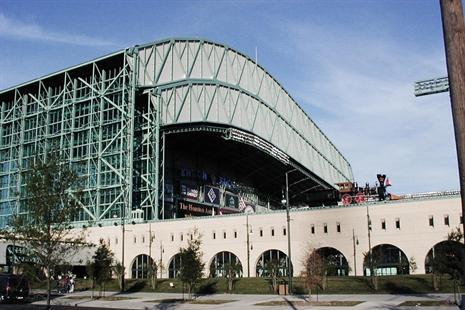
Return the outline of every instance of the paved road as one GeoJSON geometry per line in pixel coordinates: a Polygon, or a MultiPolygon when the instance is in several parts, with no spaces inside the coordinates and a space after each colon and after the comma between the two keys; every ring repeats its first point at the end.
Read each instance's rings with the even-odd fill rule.
{"type": "MultiPolygon", "coordinates": [[[[310,305],[306,302],[306,297],[292,296],[262,295],[222,294],[216,294],[196,297],[195,301],[201,304],[195,304],[182,302],[182,294],[160,293],[140,293],[121,294],[114,292],[107,292],[106,296],[115,300],[90,300],[90,292],[77,292],[56,298],[52,301],[57,310],[83,309],[88,310],[113,309],[168,310],[191,310],[210,309],[227,310],[238,309],[242,310],[251,309],[255,310],[320,309],[328,310],[334,308],[338,310],[385,309],[391,310],[398,309],[426,309],[430,310],[437,309],[460,309],[453,305],[448,305],[433,307],[399,307],[401,303],[405,301],[440,300],[446,300],[453,301],[453,294],[404,295],[388,295],[384,294],[374,295],[320,295],[317,300],[322,302],[337,301],[361,301],[357,306],[341,306],[335,307],[310,305]],[[255,304],[264,302],[281,302],[276,306],[261,306],[255,304]],[[205,304],[213,301],[230,301],[222,304],[205,304]]],[[[17,309],[40,309],[45,302],[41,301],[28,305],[0,305],[0,309],[10,310],[17,309]]],[[[313,297],[313,302],[317,299],[313,297]]]]}

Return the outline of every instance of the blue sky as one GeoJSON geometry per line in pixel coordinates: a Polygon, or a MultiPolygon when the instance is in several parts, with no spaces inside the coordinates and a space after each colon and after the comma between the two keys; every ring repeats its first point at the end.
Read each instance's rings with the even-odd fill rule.
{"type": "Polygon", "coordinates": [[[170,37],[201,37],[226,44],[252,57],[258,48],[258,60],[289,92],[335,144],[351,163],[357,181],[374,183],[377,172],[383,172],[389,176],[393,185],[391,193],[404,193],[459,189],[455,145],[448,92],[416,99],[413,95],[413,81],[436,77],[447,76],[439,5],[437,0],[383,1],[354,0],[262,1],[37,1],[0,0],[0,90],[127,47],[170,37]]]}

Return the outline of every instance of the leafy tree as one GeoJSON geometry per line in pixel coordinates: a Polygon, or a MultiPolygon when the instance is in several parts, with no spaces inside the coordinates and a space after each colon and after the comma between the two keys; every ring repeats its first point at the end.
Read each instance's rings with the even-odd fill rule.
{"type": "Polygon", "coordinates": [[[273,259],[265,263],[264,270],[264,275],[269,278],[269,280],[271,283],[272,288],[273,292],[277,292],[278,290],[278,285],[279,277],[283,275],[281,274],[280,270],[284,268],[285,268],[285,260],[278,261],[277,259],[273,259]]]}
{"type": "Polygon", "coordinates": [[[433,285],[435,290],[439,290],[439,276],[442,274],[448,275],[453,281],[455,290],[463,276],[463,261],[464,257],[462,240],[463,238],[463,234],[459,227],[455,230],[449,233],[446,241],[440,243],[434,247],[434,257],[431,257],[432,263],[433,285]]]}
{"type": "Polygon", "coordinates": [[[312,288],[322,287],[325,278],[326,272],[326,268],[324,259],[320,256],[316,250],[309,249],[304,257],[303,264],[304,268],[301,275],[304,279],[304,281],[309,293],[309,299],[311,299],[312,293],[312,288]]]}
{"type": "Polygon", "coordinates": [[[100,238],[100,244],[95,253],[93,257],[93,276],[95,283],[99,286],[100,290],[100,296],[102,292],[102,289],[105,293],[105,282],[111,278],[111,274],[112,270],[114,255],[105,242],[100,238]]]}
{"type": "Polygon", "coordinates": [[[203,276],[204,263],[203,263],[201,258],[203,254],[200,252],[201,238],[196,228],[193,233],[194,237],[188,241],[188,247],[180,249],[180,259],[181,263],[179,273],[179,277],[181,281],[187,285],[189,299],[191,298],[191,294],[194,288],[200,281],[203,276]]]}
{"type": "Polygon", "coordinates": [[[370,281],[372,288],[376,291],[378,290],[379,286],[379,281],[377,273],[378,260],[380,259],[380,255],[378,255],[372,251],[371,253],[369,252],[365,252],[363,253],[365,262],[368,262],[368,266],[370,271],[370,281]]]}
{"type": "Polygon", "coordinates": [[[234,289],[234,285],[235,281],[240,275],[242,268],[242,267],[237,261],[233,261],[231,262],[225,263],[223,267],[224,268],[224,272],[223,276],[227,279],[228,285],[228,290],[230,293],[234,289]]]}
{"type": "Polygon", "coordinates": [[[35,163],[30,170],[24,173],[23,177],[26,182],[25,192],[21,194],[21,200],[17,210],[23,211],[13,215],[9,224],[9,229],[0,230],[0,237],[9,240],[14,240],[24,246],[40,267],[44,269],[47,280],[47,309],[50,309],[51,278],[56,267],[69,260],[84,244],[83,234],[73,233],[71,223],[80,207],[76,198],[78,176],[67,164],[63,164],[55,153],[49,153],[47,160],[43,162],[36,158],[35,163]],[[71,189],[75,189],[75,195],[71,195],[71,189]]]}
{"type": "Polygon", "coordinates": [[[95,281],[94,280],[94,265],[92,261],[87,261],[86,266],[86,272],[88,276],[89,282],[90,280],[90,285],[92,293],[91,297],[94,298],[95,281]]]}

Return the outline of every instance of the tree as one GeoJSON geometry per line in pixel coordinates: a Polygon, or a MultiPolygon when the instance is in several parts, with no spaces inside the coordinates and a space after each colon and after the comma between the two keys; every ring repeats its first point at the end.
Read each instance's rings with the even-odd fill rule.
{"type": "Polygon", "coordinates": [[[372,288],[376,291],[378,290],[379,286],[377,271],[378,260],[380,259],[380,255],[372,251],[370,252],[365,252],[363,253],[365,262],[368,262],[368,266],[370,271],[370,281],[372,288]]]}
{"type": "Polygon", "coordinates": [[[105,282],[111,278],[111,274],[112,270],[114,255],[105,242],[100,238],[100,244],[95,253],[93,257],[93,276],[95,283],[99,286],[100,290],[100,297],[103,290],[105,293],[105,282]]]}
{"type": "Polygon", "coordinates": [[[158,282],[157,281],[157,276],[158,268],[157,264],[155,260],[149,259],[148,266],[148,276],[152,290],[155,290],[157,287],[158,282]]]}
{"type": "Polygon", "coordinates": [[[47,309],[50,309],[51,280],[55,268],[71,258],[84,244],[83,233],[79,234],[72,232],[71,222],[80,208],[76,197],[78,177],[68,164],[63,164],[53,152],[48,154],[48,158],[42,163],[37,157],[32,168],[23,174],[23,178],[26,182],[25,191],[20,194],[20,201],[17,207],[18,212],[12,216],[8,229],[0,230],[0,237],[9,240],[13,240],[25,247],[34,260],[45,272],[47,280],[47,309]],[[75,195],[70,192],[73,188],[75,195]]]}
{"type": "Polygon", "coordinates": [[[284,267],[285,269],[285,260],[281,260],[273,259],[265,263],[264,270],[264,275],[269,278],[269,280],[271,283],[272,288],[273,292],[277,292],[278,290],[278,281],[280,276],[282,276],[281,272],[280,272],[284,267]]]}
{"type": "Polygon", "coordinates": [[[188,247],[180,249],[180,263],[179,277],[181,281],[187,285],[189,299],[191,298],[191,294],[193,289],[200,281],[203,276],[204,264],[201,259],[202,253],[200,252],[201,238],[196,228],[193,233],[194,237],[188,241],[188,247]]]}
{"type": "Polygon", "coordinates": [[[113,271],[115,274],[117,278],[120,291],[123,289],[122,286],[122,279],[125,272],[124,267],[120,262],[116,262],[113,267],[113,271]]]}
{"type": "Polygon", "coordinates": [[[306,253],[304,257],[303,264],[304,268],[301,275],[304,279],[304,281],[309,293],[309,299],[311,299],[312,291],[313,288],[322,287],[324,279],[326,273],[326,269],[324,259],[319,255],[317,251],[313,249],[309,249],[306,253]]]}
{"type": "Polygon", "coordinates": [[[165,269],[165,265],[164,265],[162,260],[160,260],[162,259],[158,260],[157,266],[157,270],[158,270],[160,275],[159,278],[162,278],[163,277],[163,273],[165,269]]]}
{"type": "Polygon", "coordinates": [[[463,261],[464,257],[462,239],[463,241],[463,234],[459,227],[450,232],[446,241],[440,243],[433,248],[433,252],[429,258],[432,262],[433,286],[435,290],[439,290],[439,275],[444,274],[449,276],[453,280],[454,288],[454,293],[458,285],[459,281],[463,279],[463,261]]]}
{"type": "Polygon", "coordinates": [[[87,261],[86,266],[86,272],[89,278],[90,282],[91,291],[92,293],[91,297],[93,300],[94,296],[95,283],[94,278],[94,265],[92,261],[87,261]]]}
{"type": "Polygon", "coordinates": [[[224,271],[223,276],[227,279],[228,285],[228,291],[231,292],[234,288],[234,284],[235,280],[239,277],[242,269],[242,267],[237,261],[233,260],[232,262],[225,263],[223,267],[224,271]]]}

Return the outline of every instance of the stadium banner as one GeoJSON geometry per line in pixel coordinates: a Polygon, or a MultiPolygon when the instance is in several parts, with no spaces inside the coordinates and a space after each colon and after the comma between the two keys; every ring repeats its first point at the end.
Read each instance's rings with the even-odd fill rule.
{"type": "Polygon", "coordinates": [[[225,195],[225,207],[234,209],[238,209],[239,207],[239,200],[238,196],[233,194],[227,193],[225,195]]]}
{"type": "Polygon", "coordinates": [[[195,203],[189,202],[180,201],[179,204],[179,210],[184,216],[188,215],[195,216],[205,216],[212,215],[212,213],[214,213],[213,207],[195,203]]]}
{"type": "Polygon", "coordinates": [[[218,205],[220,204],[220,189],[215,187],[207,186],[205,186],[204,189],[204,202],[211,204],[218,205]]]}
{"type": "Polygon", "coordinates": [[[197,186],[191,184],[183,183],[185,184],[181,184],[181,196],[182,196],[189,199],[197,200],[199,196],[199,191],[197,186]]]}

